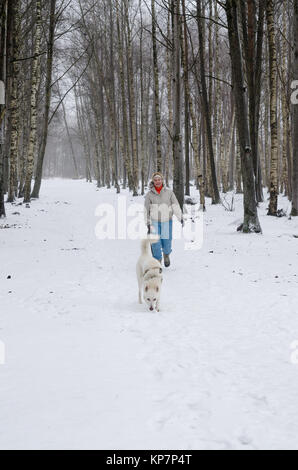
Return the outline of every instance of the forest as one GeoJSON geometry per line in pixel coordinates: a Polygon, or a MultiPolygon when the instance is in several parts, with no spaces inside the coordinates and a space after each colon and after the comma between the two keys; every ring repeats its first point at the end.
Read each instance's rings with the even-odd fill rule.
{"type": "Polygon", "coordinates": [[[196,450],[298,450],[298,367],[297,295],[298,281],[298,0],[0,0],[0,450],[102,450],[104,465],[135,458],[134,463],[166,463],[172,449],[183,464],[194,461],[196,450]]]}
{"type": "Polygon", "coordinates": [[[292,0],[207,0],[0,0],[0,53],[1,106],[0,167],[0,216],[5,218],[5,204],[20,201],[29,206],[32,200],[39,198],[43,177],[86,178],[87,182],[95,180],[98,187],[114,188],[117,193],[126,188],[135,196],[144,193],[152,171],[163,171],[167,185],[172,184],[181,206],[192,185],[199,191],[201,208],[206,209],[205,198],[211,198],[212,204],[222,204],[222,195],[230,192],[243,193],[244,219],[238,229],[247,232],[262,232],[258,216],[258,204],[268,198],[268,216],[286,215],[279,208],[278,197],[287,197],[291,203],[291,216],[298,216],[298,0],[292,0]]]}

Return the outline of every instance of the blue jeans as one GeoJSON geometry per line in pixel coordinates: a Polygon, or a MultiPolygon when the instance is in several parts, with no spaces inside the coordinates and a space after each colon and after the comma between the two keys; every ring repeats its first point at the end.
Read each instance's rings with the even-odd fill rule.
{"type": "Polygon", "coordinates": [[[152,233],[159,234],[160,238],[158,242],[151,245],[152,254],[154,258],[158,260],[162,259],[162,252],[167,255],[171,254],[172,248],[172,220],[164,222],[152,221],[151,225],[153,228],[152,233]]]}

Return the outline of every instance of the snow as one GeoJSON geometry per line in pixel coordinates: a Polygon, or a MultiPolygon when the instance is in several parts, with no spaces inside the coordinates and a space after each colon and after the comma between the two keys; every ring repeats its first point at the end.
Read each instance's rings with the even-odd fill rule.
{"type": "MultiPolygon", "coordinates": [[[[7,219],[0,221],[0,227],[7,224],[13,227],[0,229],[1,264],[0,277],[0,343],[5,345],[5,364],[0,365],[0,449],[298,449],[298,409],[297,404],[298,366],[293,359],[293,343],[298,340],[297,299],[298,220],[266,217],[266,202],[261,205],[259,213],[264,235],[245,235],[235,231],[242,219],[242,197],[235,197],[235,212],[228,212],[221,206],[212,206],[210,200],[204,218],[204,242],[201,250],[185,251],[183,240],[175,240],[171,267],[164,272],[160,313],[151,313],[138,303],[135,267],[140,248],[137,240],[100,240],[95,236],[96,208],[101,203],[118,204],[115,190],[97,189],[95,185],[81,181],[55,179],[44,181],[40,200],[33,201],[30,208],[7,204],[7,219]]],[[[125,190],[120,195],[126,195],[128,204],[143,201],[143,197],[134,198],[125,190]]],[[[280,198],[280,206],[289,211],[287,198],[280,198]]]]}

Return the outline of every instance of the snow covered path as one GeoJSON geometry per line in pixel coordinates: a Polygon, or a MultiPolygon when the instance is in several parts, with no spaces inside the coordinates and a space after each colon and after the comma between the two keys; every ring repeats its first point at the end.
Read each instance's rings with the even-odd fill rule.
{"type": "MultiPolygon", "coordinates": [[[[242,216],[241,196],[236,198],[236,212],[227,212],[221,207],[208,206],[205,221],[203,249],[196,251],[185,251],[183,241],[175,241],[171,267],[165,272],[160,313],[152,313],[137,303],[135,265],[139,252],[139,241],[100,241],[95,236],[95,209],[102,201],[116,204],[117,196],[113,190],[99,189],[82,181],[54,179],[43,182],[41,199],[32,203],[30,208],[7,205],[8,218],[0,223],[16,226],[0,230],[1,267],[0,272],[0,340],[6,345],[6,361],[0,368],[0,448],[11,449],[268,449],[298,449],[298,366],[291,362],[291,344],[298,339],[298,245],[298,221],[266,217],[266,202],[259,212],[264,235],[243,235],[235,231],[242,216]]],[[[281,198],[280,204],[287,209],[288,202],[281,198]]],[[[126,192],[130,202],[137,201],[126,192]]]]}

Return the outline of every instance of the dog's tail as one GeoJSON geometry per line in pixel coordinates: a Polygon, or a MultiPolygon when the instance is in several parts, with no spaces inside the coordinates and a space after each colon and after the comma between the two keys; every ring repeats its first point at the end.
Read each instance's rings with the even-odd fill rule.
{"type": "Polygon", "coordinates": [[[146,239],[141,240],[141,254],[151,254],[151,250],[149,248],[151,244],[152,243],[156,243],[159,239],[159,235],[154,234],[150,234],[146,239]]]}

